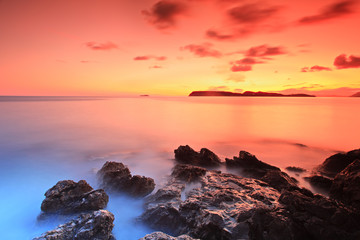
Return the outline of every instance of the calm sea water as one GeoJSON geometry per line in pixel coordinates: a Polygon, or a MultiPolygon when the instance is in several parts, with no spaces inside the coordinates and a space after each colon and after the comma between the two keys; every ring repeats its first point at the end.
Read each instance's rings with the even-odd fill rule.
{"type": "MultiPolygon", "coordinates": [[[[147,98],[93,98],[89,97],[51,98],[4,98],[0,99],[0,217],[0,239],[30,239],[66,221],[59,216],[42,222],[37,221],[44,192],[59,180],[70,179],[77,181],[84,178],[96,189],[95,172],[108,160],[120,161],[128,165],[133,174],[147,175],[154,178],[159,187],[173,166],[173,150],[180,145],[188,144],[196,150],[206,146],[222,158],[236,156],[240,150],[246,150],[256,155],[259,159],[282,168],[290,165],[303,167],[310,170],[336,151],[348,151],[360,147],[360,98],[216,98],[211,97],[147,98]]],[[[114,232],[119,239],[138,239],[153,230],[143,226],[136,225],[134,221],[142,212],[142,202],[122,196],[110,196],[108,209],[114,213],[116,218],[114,232]]]]}

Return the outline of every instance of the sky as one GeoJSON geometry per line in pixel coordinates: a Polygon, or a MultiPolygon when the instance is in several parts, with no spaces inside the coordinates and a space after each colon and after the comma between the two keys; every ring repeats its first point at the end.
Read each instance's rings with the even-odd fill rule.
{"type": "Polygon", "coordinates": [[[0,0],[0,95],[89,95],[109,95],[113,96],[145,94],[171,96],[185,96],[196,90],[215,90],[241,92],[246,91],[262,91],[286,93],[308,93],[320,96],[347,96],[360,91],[360,32],[360,0],[304,0],[300,1],[278,0],[134,0],[0,0]]]}

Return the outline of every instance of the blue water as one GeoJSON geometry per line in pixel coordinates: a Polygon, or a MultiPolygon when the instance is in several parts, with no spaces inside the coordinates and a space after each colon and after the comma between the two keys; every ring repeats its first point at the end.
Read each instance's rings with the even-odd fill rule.
{"type": "MultiPolygon", "coordinates": [[[[30,239],[65,222],[69,218],[56,216],[45,221],[37,221],[44,193],[58,181],[68,179],[76,181],[83,179],[95,188],[99,187],[94,174],[107,161],[119,161],[128,165],[132,173],[148,176],[154,178],[158,188],[164,183],[173,166],[173,150],[180,145],[189,144],[198,151],[202,147],[208,147],[222,158],[235,156],[241,150],[246,150],[254,154],[260,159],[283,168],[290,165],[300,166],[310,169],[320,163],[327,157],[339,150],[346,151],[360,147],[359,112],[360,99],[341,99],[261,98],[119,98],[102,99],[88,97],[78,99],[71,97],[52,100],[51,98],[12,99],[0,100],[0,239],[30,239]]],[[[121,195],[111,195],[107,209],[115,214],[114,236],[119,239],[137,239],[155,230],[134,223],[136,219],[142,212],[142,200],[137,200],[121,195]]]]}

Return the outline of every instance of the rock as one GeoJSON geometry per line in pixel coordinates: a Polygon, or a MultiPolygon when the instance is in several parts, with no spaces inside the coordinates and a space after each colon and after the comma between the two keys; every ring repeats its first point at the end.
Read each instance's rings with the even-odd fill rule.
{"type": "Polygon", "coordinates": [[[305,177],[303,178],[308,181],[312,186],[320,188],[328,192],[329,190],[330,192],[330,188],[333,182],[332,180],[326,177],[325,177],[318,175],[313,175],[315,176],[305,177]]]}
{"type": "Polygon", "coordinates": [[[149,234],[144,237],[138,240],[197,240],[187,235],[182,235],[177,237],[173,237],[162,232],[156,232],[149,234]]]}
{"type": "Polygon", "coordinates": [[[113,227],[114,215],[106,210],[100,210],[90,213],[81,215],[77,218],[66,223],[58,226],[56,229],[46,232],[39,237],[32,239],[35,240],[83,240],[87,239],[102,240],[108,240],[112,238],[112,234],[111,234],[113,227]]]}
{"type": "Polygon", "coordinates": [[[235,157],[235,156],[231,159],[226,158],[226,166],[229,168],[241,168],[242,171],[245,176],[249,177],[260,178],[264,176],[267,172],[269,170],[276,170],[280,171],[280,169],[276,167],[272,166],[257,159],[255,155],[253,155],[248,152],[244,151],[240,151],[239,156],[240,157],[235,157]]]}
{"type": "Polygon", "coordinates": [[[265,175],[261,178],[259,179],[267,183],[272,187],[280,191],[284,189],[295,188],[297,188],[297,183],[296,179],[292,178],[288,175],[285,173],[278,170],[268,170],[265,175]]]}
{"type": "Polygon", "coordinates": [[[204,168],[199,167],[186,164],[177,164],[174,168],[171,175],[173,177],[176,179],[181,180],[187,182],[193,182],[199,180],[199,178],[205,175],[207,170],[204,168]]]}
{"type": "Polygon", "coordinates": [[[336,176],[331,187],[330,196],[352,206],[360,210],[360,161],[356,160],[345,168],[345,169],[338,174],[336,176]]]}
{"type": "Polygon", "coordinates": [[[62,213],[66,214],[82,212],[86,211],[97,210],[105,208],[108,202],[109,198],[103,189],[94,190],[85,180],[81,180],[77,183],[71,180],[60,181],[45,193],[45,198],[42,203],[41,210],[46,213],[62,213]]]}
{"type": "Polygon", "coordinates": [[[307,196],[296,190],[292,191],[285,190],[281,195],[278,202],[282,203],[287,211],[286,215],[292,224],[294,239],[327,239],[331,240],[340,239],[357,239],[360,235],[359,223],[360,219],[360,215],[352,210],[347,208],[343,205],[333,200],[320,195],[307,196]]]}
{"type": "Polygon", "coordinates": [[[190,146],[186,145],[187,146],[179,146],[175,151],[174,149],[175,156],[175,160],[180,163],[193,165],[205,167],[215,167],[220,165],[221,161],[219,157],[211,151],[209,149],[203,148],[198,152],[194,151],[190,146]]]}
{"type": "Polygon", "coordinates": [[[297,173],[301,173],[306,172],[306,169],[298,167],[293,166],[289,166],[285,168],[287,169],[285,170],[297,173]]]}
{"type": "Polygon", "coordinates": [[[155,194],[148,197],[145,205],[146,209],[140,219],[152,227],[174,235],[187,234],[193,237],[203,239],[248,239],[249,223],[255,211],[253,210],[259,208],[272,210],[279,207],[277,200],[280,195],[278,191],[272,188],[267,184],[258,180],[239,177],[232,174],[220,173],[216,171],[208,171],[206,175],[198,178],[202,185],[188,192],[186,200],[181,200],[181,195],[185,188],[185,184],[180,182],[176,179],[171,179],[168,185],[158,190],[155,194]]]}
{"type": "Polygon", "coordinates": [[[330,177],[335,177],[335,175],[339,173],[343,170],[350,164],[354,161],[356,160],[360,160],[360,149],[355,149],[357,150],[353,150],[346,153],[338,153],[331,156],[324,161],[318,168],[319,172],[330,177]]]}
{"type": "Polygon", "coordinates": [[[153,191],[155,187],[155,183],[153,179],[148,177],[136,175],[132,176],[130,171],[127,166],[121,163],[117,162],[109,162],[108,160],[98,172],[97,175],[101,186],[106,190],[113,192],[121,192],[126,193],[134,197],[142,197],[147,195],[153,191]]]}

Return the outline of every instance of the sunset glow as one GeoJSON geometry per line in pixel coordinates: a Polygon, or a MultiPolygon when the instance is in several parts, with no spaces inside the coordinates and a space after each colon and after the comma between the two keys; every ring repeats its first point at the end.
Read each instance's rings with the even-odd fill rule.
{"type": "Polygon", "coordinates": [[[308,93],[320,96],[348,96],[360,91],[360,36],[358,29],[360,22],[360,0],[309,0],[297,1],[275,0],[244,1],[228,0],[138,0],[134,1],[116,0],[36,0],[32,1],[14,0],[0,0],[0,84],[0,95],[110,95],[123,96],[144,94],[173,96],[186,95],[195,90],[254,91],[268,91],[286,93],[308,93]]]}

